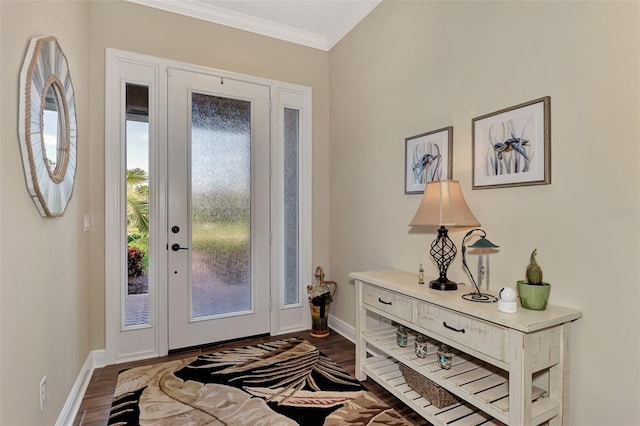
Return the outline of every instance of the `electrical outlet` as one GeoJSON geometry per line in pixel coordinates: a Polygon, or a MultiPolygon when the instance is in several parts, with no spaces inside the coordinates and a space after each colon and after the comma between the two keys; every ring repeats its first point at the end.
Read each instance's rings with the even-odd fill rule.
{"type": "Polygon", "coordinates": [[[40,411],[43,411],[46,401],[47,394],[46,393],[46,381],[47,379],[45,375],[40,382],[39,391],[40,407],[40,411]]]}

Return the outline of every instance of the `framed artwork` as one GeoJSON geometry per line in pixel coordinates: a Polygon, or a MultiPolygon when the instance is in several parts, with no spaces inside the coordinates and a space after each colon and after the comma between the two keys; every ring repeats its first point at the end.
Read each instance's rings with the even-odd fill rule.
{"type": "Polygon", "coordinates": [[[550,98],[548,96],[472,119],[472,154],[473,158],[472,189],[482,189],[515,186],[550,184],[551,180],[550,123],[550,98]]]}
{"type": "Polygon", "coordinates": [[[443,180],[450,180],[452,176],[453,127],[449,126],[444,128],[406,138],[405,143],[405,194],[416,194],[423,193],[427,182],[443,180]]]}

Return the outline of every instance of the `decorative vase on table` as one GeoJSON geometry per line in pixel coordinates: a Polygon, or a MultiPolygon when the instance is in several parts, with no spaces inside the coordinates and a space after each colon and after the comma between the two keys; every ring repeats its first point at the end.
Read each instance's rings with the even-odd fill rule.
{"type": "Polygon", "coordinates": [[[400,325],[399,325],[396,332],[397,345],[400,347],[406,347],[408,343],[408,334],[404,326],[400,325]]]}
{"type": "Polygon", "coordinates": [[[423,334],[419,333],[418,334],[414,343],[415,347],[415,353],[418,358],[426,358],[428,354],[427,349],[428,345],[426,337],[423,334]]]}
{"type": "Polygon", "coordinates": [[[530,262],[527,267],[526,274],[527,280],[517,280],[518,293],[520,297],[521,305],[524,309],[536,310],[540,311],[545,310],[548,302],[550,291],[550,284],[542,281],[542,271],[536,260],[537,249],[534,249],[530,257],[530,262]]]}
{"type": "Polygon", "coordinates": [[[453,361],[454,354],[453,353],[446,344],[441,344],[437,352],[438,365],[443,369],[447,370],[451,369],[453,361]]]}

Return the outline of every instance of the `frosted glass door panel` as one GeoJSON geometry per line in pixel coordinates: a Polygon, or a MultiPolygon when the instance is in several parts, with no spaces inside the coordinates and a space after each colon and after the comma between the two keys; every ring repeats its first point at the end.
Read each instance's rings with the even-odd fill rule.
{"type": "Polygon", "coordinates": [[[295,109],[285,108],[284,113],[284,230],[285,253],[284,260],[285,279],[284,284],[284,305],[299,304],[299,272],[298,267],[299,259],[298,255],[299,243],[299,225],[298,220],[299,212],[298,203],[299,195],[298,191],[299,185],[298,157],[299,135],[299,111],[295,109]]]}
{"type": "Polygon", "coordinates": [[[192,318],[251,310],[251,106],[251,102],[197,93],[192,93],[191,148],[192,246],[192,318]]]}

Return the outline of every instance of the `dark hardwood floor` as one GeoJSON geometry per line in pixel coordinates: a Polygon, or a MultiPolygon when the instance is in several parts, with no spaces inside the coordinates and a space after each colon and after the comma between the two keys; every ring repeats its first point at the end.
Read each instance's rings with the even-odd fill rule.
{"type": "MultiPolygon", "coordinates": [[[[322,339],[317,339],[310,336],[308,331],[272,337],[266,336],[219,344],[172,354],[164,357],[109,366],[95,370],[92,377],[77,415],[74,426],[102,426],[107,425],[112,398],[116,384],[118,372],[124,369],[182,358],[196,354],[222,350],[292,337],[303,337],[313,344],[353,376],[355,372],[355,345],[351,342],[335,332],[331,332],[329,337],[322,339]]],[[[366,380],[363,384],[373,393],[401,414],[415,425],[429,425],[426,421],[388,392],[371,380],[366,380]]]]}

